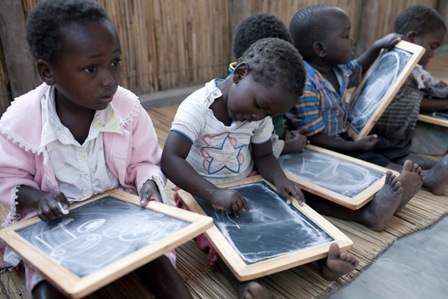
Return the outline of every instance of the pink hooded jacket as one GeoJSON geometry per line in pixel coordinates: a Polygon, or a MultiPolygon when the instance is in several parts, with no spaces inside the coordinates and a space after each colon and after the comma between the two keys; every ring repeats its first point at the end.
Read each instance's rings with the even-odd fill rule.
{"type": "MultiPolygon", "coordinates": [[[[58,185],[45,147],[40,147],[42,126],[41,103],[44,99],[43,95],[50,87],[44,83],[35,89],[15,99],[0,120],[0,203],[10,211],[3,225],[7,226],[35,215],[36,212],[26,207],[16,206],[16,186],[25,185],[45,191],[58,191],[58,185]]],[[[160,168],[161,150],[151,119],[141,105],[136,95],[120,86],[113,98],[112,104],[120,119],[123,134],[109,133],[104,133],[104,147],[106,163],[110,170],[117,178],[121,186],[139,191],[143,184],[155,174],[165,180],[160,168]]]]}

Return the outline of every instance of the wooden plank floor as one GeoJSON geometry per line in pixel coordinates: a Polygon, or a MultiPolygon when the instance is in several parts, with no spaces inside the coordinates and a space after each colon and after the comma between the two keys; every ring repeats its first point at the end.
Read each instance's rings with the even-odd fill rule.
{"type": "MultiPolygon", "coordinates": [[[[404,209],[394,216],[389,226],[385,231],[380,233],[371,231],[358,224],[329,217],[325,217],[346,234],[354,241],[354,247],[349,251],[360,259],[360,264],[356,270],[335,282],[328,282],[321,278],[315,265],[311,264],[306,265],[266,277],[262,280],[272,291],[276,298],[324,298],[351,280],[399,238],[405,235],[428,227],[448,213],[448,196],[435,196],[421,189],[404,209]]],[[[236,294],[221,274],[209,270],[206,265],[205,255],[192,240],[178,248],[178,269],[195,298],[236,298],[236,294]]],[[[138,278],[131,274],[86,297],[99,299],[108,298],[154,298],[142,286],[138,278]]],[[[25,289],[23,268],[0,274],[0,299],[31,298],[25,289]]],[[[163,147],[178,105],[174,105],[166,107],[150,109],[149,114],[153,121],[159,140],[159,144],[163,147]]],[[[433,75],[448,82],[448,55],[441,55],[432,59],[430,69],[433,75]]],[[[172,189],[173,185],[169,183],[167,187],[168,194],[172,196],[172,189]]],[[[4,218],[6,211],[2,208],[0,212],[0,217],[4,218]]]]}

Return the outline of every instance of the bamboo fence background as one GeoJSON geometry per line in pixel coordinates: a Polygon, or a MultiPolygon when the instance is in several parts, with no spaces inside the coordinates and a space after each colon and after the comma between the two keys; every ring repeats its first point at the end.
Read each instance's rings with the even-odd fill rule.
{"type": "MultiPolygon", "coordinates": [[[[245,17],[253,13],[262,11],[275,14],[288,26],[292,15],[304,6],[322,3],[339,6],[347,12],[352,22],[352,34],[357,44],[357,53],[362,53],[373,41],[392,30],[394,17],[402,10],[411,5],[420,3],[437,9],[446,20],[448,16],[448,1],[440,0],[366,0],[362,1],[344,0],[329,0],[323,1],[309,0],[134,0],[97,0],[108,12],[117,29],[121,43],[123,56],[121,85],[139,94],[149,93],[201,83],[213,78],[226,76],[228,63],[233,60],[231,48],[232,33],[237,24],[245,17]]],[[[27,91],[14,88],[8,75],[7,58],[3,53],[16,53],[0,34],[0,115],[9,104],[12,98],[27,91]]],[[[26,20],[29,12],[39,0],[21,0],[21,7],[26,20]]],[[[27,69],[13,73],[14,77],[26,72],[35,72],[34,66],[30,65],[27,69]]],[[[10,5],[17,5],[18,0],[1,0],[10,5]]],[[[6,33],[9,25],[0,20],[0,30],[3,25],[6,33]]],[[[35,79],[32,86],[39,84],[39,79],[35,79]]],[[[10,57],[17,62],[21,57],[10,57]]]]}

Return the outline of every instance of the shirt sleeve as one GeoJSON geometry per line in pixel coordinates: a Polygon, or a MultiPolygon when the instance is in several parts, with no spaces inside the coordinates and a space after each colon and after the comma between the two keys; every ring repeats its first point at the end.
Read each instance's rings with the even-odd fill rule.
{"type": "Polygon", "coordinates": [[[205,115],[206,111],[204,106],[200,104],[200,102],[195,100],[191,97],[195,94],[193,94],[181,103],[177,111],[172,124],[171,130],[179,133],[183,135],[189,139],[193,143],[198,137],[205,126],[205,115]]]}
{"type": "Polygon", "coordinates": [[[254,130],[254,134],[251,139],[251,143],[256,144],[261,144],[267,142],[271,137],[273,130],[273,125],[271,117],[266,117],[258,122],[261,124],[254,130]]]}
{"type": "Polygon", "coordinates": [[[312,136],[324,130],[325,125],[321,113],[321,98],[322,96],[316,87],[315,83],[311,80],[309,80],[309,76],[307,76],[307,81],[305,86],[303,95],[299,99],[296,103],[294,107],[286,114],[286,117],[292,125],[293,124],[296,128],[301,128],[306,126],[309,128],[305,133],[306,136],[312,136]]]}

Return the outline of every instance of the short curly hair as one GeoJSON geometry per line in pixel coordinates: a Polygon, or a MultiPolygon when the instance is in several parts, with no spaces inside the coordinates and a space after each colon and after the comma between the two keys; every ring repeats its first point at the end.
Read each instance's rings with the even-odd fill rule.
{"type": "Polygon", "coordinates": [[[26,38],[31,52],[35,59],[41,59],[50,62],[55,62],[57,57],[57,52],[63,49],[63,45],[62,41],[63,33],[62,28],[68,24],[75,22],[76,23],[110,20],[105,10],[98,4],[89,0],[43,0],[37,4],[31,12],[27,21],[26,28],[26,38]]]}
{"type": "Polygon", "coordinates": [[[328,5],[320,4],[318,5],[313,5],[304,7],[294,14],[290,22],[289,31],[292,37],[294,45],[302,56],[306,60],[314,56],[313,47],[313,42],[324,40],[330,27],[332,26],[331,20],[327,18],[327,12],[334,11],[339,11],[345,14],[345,13],[340,7],[328,5]]]}
{"type": "Polygon", "coordinates": [[[447,30],[446,25],[439,13],[435,10],[429,7],[422,5],[413,5],[403,10],[396,18],[394,24],[394,31],[400,34],[405,34],[411,31],[415,31],[419,36],[442,29],[446,32],[447,30]]]}
{"type": "Polygon", "coordinates": [[[248,49],[250,45],[259,40],[265,38],[273,37],[282,39],[292,44],[292,38],[287,28],[283,22],[274,15],[267,13],[255,13],[243,19],[238,25],[235,31],[233,39],[233,55],[238,59],[248,49]]]}
{"type": "Polygon", "coordinates": [[[237,64],[244,63],[248,65],[254,81],[262,84],[267,87],[271,87],[278,82],[288,93],[294,94],[297,98],[302,95],[305,83],[306,75],[303,60],[298,52],[291,43],[285,41],[278,38],[264,38],[253,43],[243,54],[237,61],[237,64]]]}

